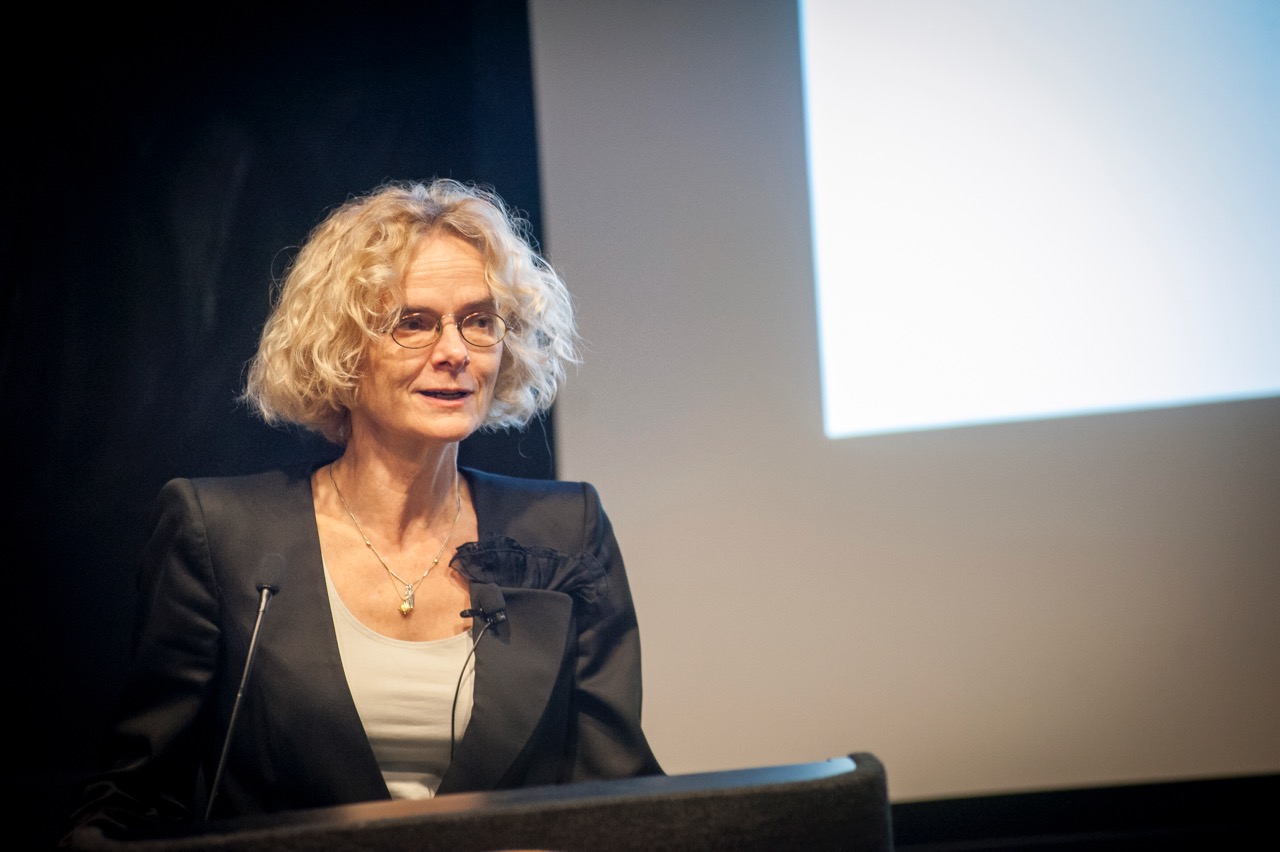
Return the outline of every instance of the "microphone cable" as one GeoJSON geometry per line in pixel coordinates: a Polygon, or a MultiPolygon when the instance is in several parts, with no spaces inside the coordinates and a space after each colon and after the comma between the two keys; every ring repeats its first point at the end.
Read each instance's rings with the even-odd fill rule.
{"type": "Polygon", "coordinates": [[[468,654],[463,663],[456,686],[452,704],[451,715],[450,762],[453,758],[456,741],[456,715],[461,686],[468,665],[474,656],[476,648],[482,638],[494,622],[491,618],[486,618],[483,626],[472,644],[468,654]]]}

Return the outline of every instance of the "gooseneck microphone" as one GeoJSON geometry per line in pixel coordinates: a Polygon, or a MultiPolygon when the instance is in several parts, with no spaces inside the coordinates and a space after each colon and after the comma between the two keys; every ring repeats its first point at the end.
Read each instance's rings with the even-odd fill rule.
{"type": "Polygon", "coordinates": [[[281,554],[274,553],[263,556],[259,568],[259,580],[254,584],[259,593],[258,609],[246,656],[244,667],[230,716],[217,768],[209,792],[204,818],[206,822],[210,819],[220,785],[237,719],[257,648],[258,638],[270,600],[280,590],[279,579],[284,574],[285,560],[281,554]]]}
{"type": "Polygon", "coordinates": [[[462,666],[455,689],[451,712],[451,727],[450,756],[452,760],[456,737],[456,711],[462,683],[467,667],[481,639],[488,630],[506,622],[505,597],[498,586],[490,584],[475,587],[473,598],[474,606],[460,612],[460,618],[478,618],[486,622],[476,637],[462,666]]]}

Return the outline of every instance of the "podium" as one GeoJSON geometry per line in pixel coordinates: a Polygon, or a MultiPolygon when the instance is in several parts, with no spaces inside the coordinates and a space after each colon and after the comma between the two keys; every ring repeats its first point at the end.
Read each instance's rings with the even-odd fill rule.
{"type": "Polygon", "coordinates": [[[106,841],[92,848],[112,852],[402,852],[505,852],[509,850],[550,850],[554,852],[701,852],[715,850],[774,852],[781,849],[826,850],[892,850],[893,842],[885,770],[880,761],[868,752],[818,762],[715,772],[586,782],[494,792],[449,794],[426,800],[375,802],[211,822],[198,834],[126,842],[106,841]]]}

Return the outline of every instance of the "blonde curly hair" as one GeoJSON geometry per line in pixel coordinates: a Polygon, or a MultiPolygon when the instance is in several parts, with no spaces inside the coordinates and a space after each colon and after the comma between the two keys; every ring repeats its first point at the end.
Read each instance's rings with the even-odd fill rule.
{"type": "Polygon", "coordinates": [[[372,341],[385,332],[403,301],[402,281],[416,244],[426,235],[443,229],[468,241],[484,254],[487,280],[497,311],[509,324],[494,394],[482,430],[525,426],[534,416],[549,409],[565,377],[567,365],[580,363],[572,299],[563,281],[534,247],[527,220],[514,213],[493,190],[445,178],[427,182],[389,182],[336,208],[310,233],[274,294],[273,307],[263,329],[256,354],[249,363],[242,399],[269,425],[294,424],[319,433],[333,443],[344,445],[349,435],[349,412],[359,385],[364,354],[372,341]]]}

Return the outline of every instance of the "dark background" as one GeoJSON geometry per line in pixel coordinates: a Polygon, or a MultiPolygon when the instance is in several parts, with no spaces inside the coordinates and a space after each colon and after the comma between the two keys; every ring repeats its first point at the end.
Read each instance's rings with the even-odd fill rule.
{"type": "MultiPolygon", "coordinates": [[[[281,276],[297,247],[331,207],[386,180],[445,177],[491,185],[540,232],[537,155],[526,3],[429,1],[337,11],[314,5],[246,13],[208,5],[173,17],[99,13],[97,19],[41,11],[29,32],[10,31],[11,50],[30,43],[4,60],[12,85],[3,229],[3,350],[0,380],[7,440],[0,474],[9,583],[4,647],[16,665],[8,680],[18,708],[3,772],[9,838],[41,846],[56,836],[72,782],[91,767],[128,654],[136,560],[147,536],[152,499],[170,477],[232,474],[332,456],[336,449],[316,437],[265,427],[235,400],[268,308],[272,280],[281,276]]],[[[549,417],[525,431],[476,436],[462,448],[463,464],[527,476],[553,477],[553,428],[549,417]]]]}

